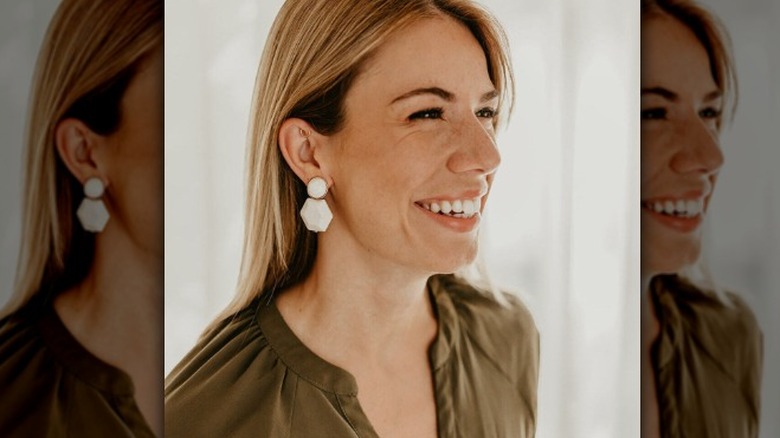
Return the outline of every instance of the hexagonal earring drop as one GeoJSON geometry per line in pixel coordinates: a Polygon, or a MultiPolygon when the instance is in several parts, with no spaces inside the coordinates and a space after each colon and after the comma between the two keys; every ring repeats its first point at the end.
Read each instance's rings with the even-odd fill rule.
{"type": "Polygon", "coordinates": [[[109,218],[109,214],[101,198],[104,194],[105,186],[101,179],[93,177],[87,180],[84,185],[84,191],[85,197],[77,210],[77,216],[85,230],[90,232],[97,233],[103,231],[109,218]]]}
{"type": "Polygon", "coordinates": [[[300,212],[302,218],[307,229],[314,232],[322,232],[326,231],[333,217],[332,213],[324,199],[328,190],[327,182],[321,177],[314,177],[307,183],[307,193],[309,197],[305,202],[300,212]]]}

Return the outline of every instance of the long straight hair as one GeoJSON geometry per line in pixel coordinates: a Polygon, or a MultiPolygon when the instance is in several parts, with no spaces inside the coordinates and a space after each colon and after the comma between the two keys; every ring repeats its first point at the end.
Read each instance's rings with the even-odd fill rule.
{"type": "Polygon", "coordinates": [[[121,99],[137,68],[147,55],[162,46],[163,0],[63,0],[50,23],[38,57],[32,88],[26,135],[25,174],[23,197],[22,237],[14,293],[1,315],[6,315],[22,307],[35,295],[55,292],[76,284],[84,278],[91,267],[94,254],[94,236],[81,229],[75,220],[75,211],[83,196],[81,184],[67,169],[56,151],[55,138],[56,127],[61,120],[71,117],[78,118],[99,135],[109,135],[118,129],[121,118],[121,99]]]}
{"type": "Polygon", "coordinates": [[[418,20],[439,16],[450,17],[465,25],[472,33],[484,51],[490,78],[499,93],[499,107],[508,105],[510,113],[513,100],[513,78],[506,37],[499,24],[486,10],[467,0],[288,0],[282,7],[272,27],[266,43],[256,79],[247,154],[247,190],[243,255],[236,296],[211,326],[247,306],[261,295],[284,289],[304,279],[311,270],[317,250],[316,236],[306,230],[297,214],[306,198],[306,189],[283,159],[278,147],[278,131],[284,120],[294,117],[308,121],[320,134],[329,135],[337,132],[343,127],[345,95],[368,58],[396,32],[418,20]]]}

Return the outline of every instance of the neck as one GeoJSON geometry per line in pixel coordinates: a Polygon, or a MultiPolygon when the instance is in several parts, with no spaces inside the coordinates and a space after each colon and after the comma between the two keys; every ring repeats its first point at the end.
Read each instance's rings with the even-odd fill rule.
{"type": "Polygon", "coordinates": [[[389,360],[403,348],[426,349],[435,336],[437,326],[430,300],[426,290],[426,283],[431,273],[417,272],[387,262],[374,255],[340,246],[337,250],[321,237],[315,264],[309,276],[301,283],[282,293],[277,302],[280,311],[293,330],[309,348],[322,357],[337,364],[347,362],[353,357],[371,358],[378,361],[389,360]],[[333,343],[331,339],[343,339],[345,342],[333,343]],[[326,347],[318,351],[319,345],[326,347]]]}
{"type": "Polygon", "coordinates": [[[59,294],[54,302],[54,307],[68,330],[87,350],[103,361],[120,369],[129,375],[134,384],[136,401],[148,423],[157,434],[162,433],[161,401],[163,366],[162,342],[163,288],[163,265],[161,256],[142,249],[118,226],[109,227],[96,237],[94,258],[90,271],[81,283],[59,294]]]}
{"type": "Polygon", "coordinates": [[[93,352],[110,363],[118,365],[125,361],[132,361],[140,355],[147,357],[160,354],[162,319],[162,258],[158,255],[152,255],[141,249],[125,234],[115,228],[107,227],[104,233],[97,236],[93,264],[85,279],[81,283],[59,295],[55,301],[55,307],[69,327],[73,327],[77,335],[82,334],[98,344],[93,352]]]}

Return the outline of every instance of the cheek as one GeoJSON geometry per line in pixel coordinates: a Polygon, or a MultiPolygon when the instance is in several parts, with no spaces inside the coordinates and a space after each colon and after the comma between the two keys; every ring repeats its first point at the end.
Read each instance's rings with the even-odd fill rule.
{"type": "Polygon", "coordinates": [[[157,234],[162,227],[163,209],[163,162],[162,143],[160,138],[149,135],[148,131],[131,131],[124,135],[120,135],[117,142],[111,145],[115,152],[112,156],[112,163],[108,176],[112,185],[113,202],[117,210],[115,213],[123,216],[132,233],[137,234],[157,234]]]}
{"type": "Polygon", "coordinates": [[[672,148],[670,146],[673,141],[672,135],[659,128],[649,127],[643,127],[641,133],[641,149],[640,160],[641,182],[643,186],[648,182],[654,179],[658,173],[663,171],[668,165],[671,159],[672,148]]]}
{"type": "Polygon", "coordinates": [[[138,192],[144,192],[145,196],[161,197],[161,193],[163,185],[163,155],[162,138],[149,131],[135,131],[122,138],[117,146],[121,151],[118,160],[124,180],[130,185],[138,186],[138,192]]]}
{"type": "Polygon", "coordinates": [[[334,158],[337,166],[333,175],[335,184],[345,190],[369,192],[373,200],[392,202],[400,197],[411,200],[411,196],[420,194],[419,190],[439,172],[446,167],[446,142],[441,134],[430,132],[418,132],[409,135],[399,136],[379,135],[375,141],[353,141],[342,147],[342,154],[334,158]]]}

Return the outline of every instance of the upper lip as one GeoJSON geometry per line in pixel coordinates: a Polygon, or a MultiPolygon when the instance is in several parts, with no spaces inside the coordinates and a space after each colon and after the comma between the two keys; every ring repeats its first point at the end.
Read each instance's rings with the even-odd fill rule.
{"type": "Polygon", "coordinates": [[[476,189],[469,189],[458,192],[454,194],[446,194],[431,196],[415,201],[417,203],[422,203],[438,201],[473,200],[471,199],[482,198],[488,193],[487,186],[476,189]]]}
{"type": "Polygon", "coordinates": [[[670,200],[684,200],[705,199],[709,197],[710,193],[708,189],[693,189],[695,190],[681,191],[677,192],[650,196],[642,199],[641,202],[645,203],[670,200]]]}

